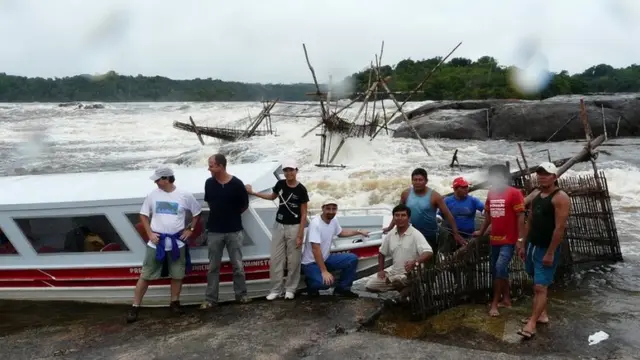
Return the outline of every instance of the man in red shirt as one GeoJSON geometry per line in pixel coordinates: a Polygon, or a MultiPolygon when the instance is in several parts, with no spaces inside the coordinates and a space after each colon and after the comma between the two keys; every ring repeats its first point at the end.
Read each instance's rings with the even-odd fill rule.
{"type": "Polygon", "coordinates": [[[490,245],[491,250],[490,259],[490,267],[493,278],[494,295],[489,313],[491,317],[499,316],[498,308],[502,306],[507,307],[511,306],[509,283],[509,265],[513,256],[516,243],[522,236],[524,229],[524,197],[519,190],[509,185],[511,181],[511,176],[508,168],[504,165],[494,165],[489,168],[489,179],[491,186],[485,204],[485,218],[480,230],[474,233],[475,237],[485,233],[491,224],[490,245]]]}

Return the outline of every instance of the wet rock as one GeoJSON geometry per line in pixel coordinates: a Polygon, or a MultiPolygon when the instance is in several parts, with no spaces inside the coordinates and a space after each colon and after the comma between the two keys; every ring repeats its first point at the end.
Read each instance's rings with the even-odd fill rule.
{"type": "Polygon", "coordinates": [[[82,104],[78,102],[68,102],[64,103],[61,103],[57,106],[62,107],[75,107],[82,106],[82,104]]]}
{"type": "MultiPolygon", "coordinates": [[[[605,94],[584,96],[559,96],[539,101],[503,100],[468,101],[446,101],[429,103],[406,114],[422,138],[437,137],[456,139],[501,139],[535,141],[559,141],[584,138],[584,132],[580,117],[580,98],[584,98],[589,121],[594,137],[603,134],[605,126],[608,136],[640,136],[640,94],[605,94]]],[[[392,136],[415,138],[414,134],[406,124],[402,123],[392,136]]],[[[399,123],[402,118],[396,117],[391,123],[399,123]]]]}

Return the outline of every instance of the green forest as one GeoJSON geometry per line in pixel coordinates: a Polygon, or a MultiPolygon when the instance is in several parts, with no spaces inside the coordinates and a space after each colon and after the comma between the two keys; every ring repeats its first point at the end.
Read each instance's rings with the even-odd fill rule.
{"type": "MultiPolygon", "coordinates": [[[[279,98],[280,100],[297,101],[312,100],[307,94],[316,90],[313,84],[267,84],[245,83],[212,79],[174,80],[159,76],[127,76],[111,71],[99,77],[82,75],[60,78],[30,78],[0,73],[0,102],[61,102],[84,101],[117,102],[162,101],[254,101],[279,98]]],[[[463,58],[454,58],[442,65],[412,100],[449,100],[503,98],[517,98],[538,99],[564,94],[582,94],[600,92],[640,92],[640,65],[633,65],[623,68],[617,68],[604,64],[595,65],[578,74],[569,74],[566,70],[553,74],[549,84],[541,93],[524,95],[511,85],[510,74],[514,68],[500,65],[493,57],[485,56],[475,60],[463,58]]],[[[383,77],[392,76],[388,86],[395,92],[407,92],[414,89],[441,59],[438,57],[419,61],[404,59],[394,66],[387,65],[380,68],[383,77]]],[[[365,92],[369,79],[369,70],[352,74],[343,81],[355,87],[354,93],[365,92]]],[[[353,94],[343,94],[347,97],[353,94]]]]}

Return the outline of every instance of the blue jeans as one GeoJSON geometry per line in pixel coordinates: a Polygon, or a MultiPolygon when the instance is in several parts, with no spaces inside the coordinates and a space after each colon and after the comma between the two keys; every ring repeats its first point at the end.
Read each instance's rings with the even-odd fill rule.
{"type": "MultiPolygon", "coordinates": [[[[356,273],[358,261],[358,257],[352,253],[341,253],[337,254],[331,254],[324,262],[327,269],[330,272],[337,270],[341,271],[339,279],[335,283],[335,288],[339,290],[350,290],[352,285],[356,278],[356,273]]],[[[325,285],[323,282],[321,271],[318,265],[314,262],[309,264],[302,264],[302,273],[304,274],[307,287],[307,291],[311,292],[328,289],[330,286],[325,285]]]]}
{"type": "Polygon", "coordinates": [[[559,247],[555,250],[553,264],[549,267],[545,266],[542,261],[547,251],[547,248],[542,248],[531,245],[533,244],[528,244],[526,249],[525,266],[526,271],[533,279],[534,285],[549,286],[553,282],[561,253],[559,247]]]}
{"type": "Polygon", "coordinates": [[[515,245],[491,245],[490,261],[491,271],[494,280],[498,279],[502,279],[509,280],[509,266],[513,256],[514,252],[515,245]]]}

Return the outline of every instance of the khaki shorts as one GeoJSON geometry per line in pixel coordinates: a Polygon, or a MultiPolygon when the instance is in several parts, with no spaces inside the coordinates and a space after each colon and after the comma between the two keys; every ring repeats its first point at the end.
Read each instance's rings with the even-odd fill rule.
{"type": "MultiPolygon", "coordinates": [[[[145,257],[142,268],[141,277],[144,280],[153,280],[161,278],[161,274],[163,265],[163,261],[158,261],[156,258],[156,249],[147,246],[145,257]]],[[[180,249],[180,257],[174,261],[171,260],[171,251],[167,251],[165,256],[168,258],[168,274],[171,279],[179,280],[183,279],[185,275],[186,265],[185,246],[180,249]]]]}

